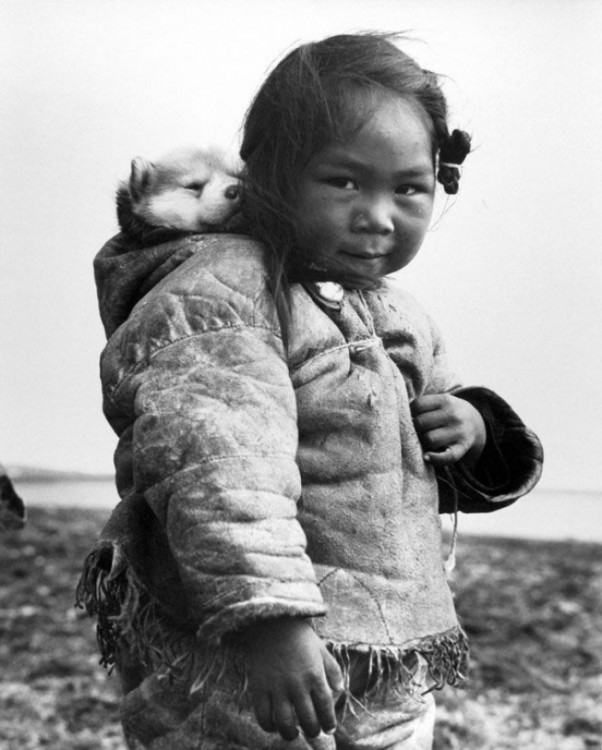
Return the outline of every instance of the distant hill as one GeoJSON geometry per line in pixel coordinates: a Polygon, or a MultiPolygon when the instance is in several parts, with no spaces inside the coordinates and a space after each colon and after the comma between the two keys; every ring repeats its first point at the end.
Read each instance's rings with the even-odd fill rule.
{"type": "Polygon", "coordinates": [[[108,480],[113,479],[113,474],[109,473],[94,473],[80,472],[56,469],[17,465],[4,465],[6,472],[11,480],[22,483],[33,482],[62,482],[75,481],[73,482],[108,480]]]}

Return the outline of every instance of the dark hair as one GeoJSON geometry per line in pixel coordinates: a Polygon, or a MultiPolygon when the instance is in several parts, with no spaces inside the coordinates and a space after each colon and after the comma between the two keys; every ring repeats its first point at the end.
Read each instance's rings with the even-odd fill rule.
{"type": "Polygon", "coordinates": [[[271,280],[281,319],[287,319],[287,308],[281,295],[288,301],[288,281],[302,273],[304,259],[296,253],[293,220],[298,177],[311,158],[325,146],[351,133],[365,123],[382,96],[395,94],[417,103],[423,111],[430,126],[434,160],[439,157],[438,179],[448,193],[457,193],[459,174],[458,167],[470,150],[470,138],[461,130],[450,135],[447,122],[447,102],[435,74],[425,70],[391,41],[399,36],[377,32],[333,36],[318,42],[301,45],[286,55],[267,77],[248,109],[244,124],[241,156],[246,164],[244,175],[245,212],[251,232],[266,245],[271,280]]]}

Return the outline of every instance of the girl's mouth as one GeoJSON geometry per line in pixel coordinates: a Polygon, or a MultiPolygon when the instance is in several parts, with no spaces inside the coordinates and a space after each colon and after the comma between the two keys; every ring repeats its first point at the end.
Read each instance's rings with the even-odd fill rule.
{"type": "Polygon", "coordinates": [[[356,252],[342,251],[342,254],[355,259],[365,261],[369,261],[378,260],[383,258],[387,256],[387,253],[376,253],[356,252]]]}

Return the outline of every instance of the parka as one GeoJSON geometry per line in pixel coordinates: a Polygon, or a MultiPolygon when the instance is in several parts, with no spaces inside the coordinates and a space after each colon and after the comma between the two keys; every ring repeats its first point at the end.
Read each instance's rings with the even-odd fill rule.
{"type": "Polygon", "coordinates": [[[132,248],[119,234],[102,249],[95,261],[100,310],[108,341],[100,359],[104,413],[119,438],[114,460],[120,502],[86,563],[77,599],[99,617],[99,641],[105,663],[111,664],[125,632],[149,669],[169,666],[177,632],[202,649],[225,650],[245,628],[259,619],[281,616],[308,617],[344,667],[347,650],[358,649],[401,665],[412,651],[425,657],[436,685],[457,684],[466,673],[467,644],[457,619],[443,564],[440,513],[487,512],[509,505],[532,488],[541,474],[542,452],[540,442],[505,401],[486,387],[464,387],[450,368],[439,329],[417,301],[389,279],[370,290],[346,290],[339,301],[323,295],[319,284],[292,284],[289,342],[285,348],[260,243],[240,235],[190,236],[145,249],[132,248]],[[481,412],[487,428],[487,445],[478,466],[471,473],[459,463],[439,472],[425,461],[409,408],[415,396],[447,392],[469,401],[481,412]]]}

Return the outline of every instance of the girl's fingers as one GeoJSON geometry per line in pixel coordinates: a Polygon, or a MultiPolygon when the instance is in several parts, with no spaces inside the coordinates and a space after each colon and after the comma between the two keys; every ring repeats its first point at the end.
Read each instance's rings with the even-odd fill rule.
{"type": "Polygon", "coordinates": [[[299,733],[297,718],[291,704],[288,699],[283,698],[273,700],[273,714],[275,727],[283,739],[290,741],[296,739],[299,733]]]}
{"type": "Polygon", "coordinates": [[[272,704],[269,694],[265,693],[258,696],[254,699],[254,705],[255,713],[259,726],[265,731],[269,733],[277,731],[273,720],[272,711],[272,704]]]}
{"type": "Polygon", "coordinates": [[[334,693],[341,693],[344,689],[345,686],[341,670],[336,660],[328,651],[322,642],[321,647],[322,655],[326,677],[330,687],[334,693]]]}
{"type": "Polygon", "coordinates": [[[415,398],[410,405],[411,413],[415,416],[431,411],[436,410],[441,408],[444,398],[441,394],[432,394],[430,395],[425,395],[415,398]]]}
{"type": "Polygon", "coordinates": [[[445,416],[441,411],[433,411],[414,418],[413,421],[414,427],[418,435],[423,435],[433,430],[444,427],[447,423],[445,416]]]}
{"type": "Polygon", "coordinates": [[[295,703],[295,711],[299,726],[307,737],[311,739],[319,735],[321,727],[314,705],[311,698],[307,693],[296,698],[295,703]]]}
{"type": "Polygon", "coordinates": [[[459,436],[455,431],[445,428],[441,428],[430,431],[427,433],[420,436],[420,441],[425,451],[432,452],[439,452],[444,450],[449,447],[453,446],[458,440],[459,436]]]}
{"type": "Polygon", "coordinates": [[[466,448],[458,443],[439,451],[430,451],[424,454],[424,458],[425,462],[429,463],[436,467],[449,465],[457,463],[462,458],[466,452],[466,448]]]}
{"type": "Polygon", "coordinates": [[[444,428],[460,428],[461,422],[456,414],[446,409],[438,408],[436,409],[427,411],[413,416],[413,423],[416,431],[419,435],[423,435],[434,430],[444,428]]]}
{"type": "Polygon", "coordinates": [[[324,690],[313,694],[313,703],[318,720],[319,726],[325,733],[329,734],[333,733],[336,728],[337,724],[335,713],[334,702],[333,696],[329,689],[325,686],[324,690]]]}

